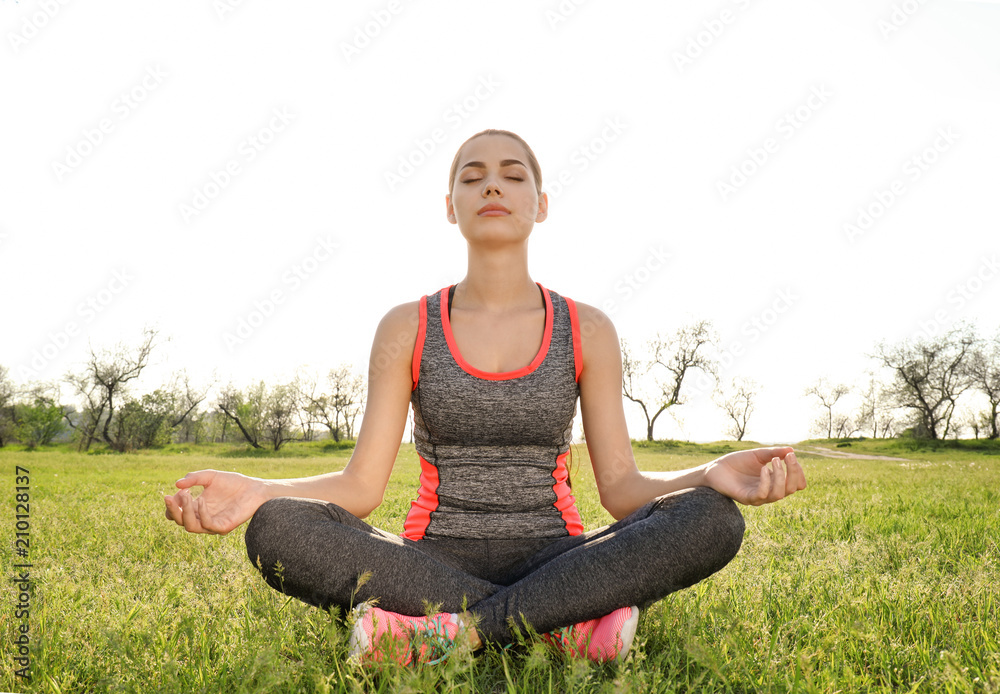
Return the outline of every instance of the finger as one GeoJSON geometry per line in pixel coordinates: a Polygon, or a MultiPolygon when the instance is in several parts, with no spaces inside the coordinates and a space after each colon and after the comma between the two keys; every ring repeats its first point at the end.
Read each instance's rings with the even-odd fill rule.
{"type": "Polygon", "coordinates": [[[786,478],[787,478],[784,461],[778,457],[774,457],[771,462],[770,467],[773,473],[772,486],[770,494],[768,498],[769,501],[776,501],[784,498],[786,489],[786,478]]]}
{"type": "Polygon", "coordinates": [[[788,476],[786,482],[786,493],[790,494],[806,488],[806,481],[804,472],[795,455],[791,453],[786,458],[788,476]]]}
{"type": "Polygon", "coordinates": [[[186,490],[182,490],[178,495],[184,495],[182,500],[184,528],[190,532],[196,533],[205,532],[198,518],[195,507],[195,500],[190,496],[190,492],[186,490]]]}
{"type": "Polygon", "coordinates": [[[215,470],[201,470],[186,474],[184,477],[175,482],[175,486],[181,489],[187,489],[193,486],[204,486],[210,483],[215,474],[215,470]]]}
{"type": "Polygon", "coordinates": [[[765,465],[761,470],[760,479],[756,497],[750,500],[753,505],[760,505],[766,502],[772,486],[772,474],[770,468],[765,465]]]}
{"type": "Polygon", "coordinates": [[[176,496],[165,496],[166,511],[167,519],[172,520],[178,524],[183,526],[183,519],[180,504],[176,496]]]}
{"type": "Polygon", "coordinates": [[[784,458],[788,454],[793,452],[792,446],[784,446],[782,447],[775,447],[754,449],[754,453],[756,454],[758,461],[761,465],[766,465],[772,461],[774,457],[784,458]]]}
{"type": "Polygon", "coordinates": [[[225,534],[223,533],[219,533],[217,525],[206,504],[200,504],[196,510],[196,514],[204,531],[213,534],[225,534]]]}

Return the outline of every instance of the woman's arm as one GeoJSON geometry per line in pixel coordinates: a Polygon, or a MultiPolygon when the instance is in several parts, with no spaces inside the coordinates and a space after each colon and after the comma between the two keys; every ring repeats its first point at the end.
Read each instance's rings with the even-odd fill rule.
{"type": "Polygon", "coordinates": [[[622,399],[622,361],[618,335],[610,319],[597,308],[577,302],[582,337],[583,367],[579,379],[581,410],[586,439],[602,504],[614,518],[620,519],[659,496],[690,487],[708,486],[744,504],[770,503],[805,487],[805,477],[790,447],[763,448],[734,452],[698,467],[676,472],[640,472],[636,465],[626,424],[622,399]]]}
{"type": "Polygon", "coordinates": [[[354,450],[344,470],[310,477],[283,479],[261,479],[229,472],[205,470],[190,473],[175,484],[181,491],[165,498],[166,516],[191,532],[228,533],[250,518],[260,505],[272,498],[283,496],[318,499],[335,503],[358,517],[366,517],[381,503],[402,438],[412,387],[411,365],[419,318],[417,301],[394,307],[384,316],[376,331],[369,362],[368,393],[365,411],[354,450]],[[193,497],[189,491],[194,486],[204,486],[201,496],[193,497]]]}

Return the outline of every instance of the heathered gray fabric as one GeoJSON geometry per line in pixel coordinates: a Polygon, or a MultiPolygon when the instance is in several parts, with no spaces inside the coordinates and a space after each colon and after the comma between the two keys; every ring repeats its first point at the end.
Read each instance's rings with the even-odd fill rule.
{"type": "Polygon", "coordinates": [[[424,537],[442,536],[464,538],[547,538],[567,536],[568,530],[560,512],[553,505],[557,498],[553,489],[556,458],[569,449],[579,389],[576,381],[572,329],[566,300],[551,289],[551,340],[542,363],[535,370],[518,378],[491,380],[468,373],[455,359],[446,340],[442,318],[442,296],[449,288],[427,295],[426,330],[417,384],[412,394],[415,450],[438,469],[438,509],[433,512],[424,537]]]}

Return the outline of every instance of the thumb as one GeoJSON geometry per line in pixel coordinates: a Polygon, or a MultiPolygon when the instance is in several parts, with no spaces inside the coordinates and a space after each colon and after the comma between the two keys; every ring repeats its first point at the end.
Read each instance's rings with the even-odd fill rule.
{"type": "Polygon", "coordinates": [[[187,474],[182,478],[175,482],[175,486],[181,489],[186,489],[195,486],[205,486],[210,484],[215,474],[215,470],[203,470],[194,472],[187,474]]]}

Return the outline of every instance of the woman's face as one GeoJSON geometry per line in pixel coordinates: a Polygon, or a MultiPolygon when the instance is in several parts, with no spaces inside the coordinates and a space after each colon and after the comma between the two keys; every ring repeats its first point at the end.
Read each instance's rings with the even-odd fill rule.
{"type": "Polygon", "coordinates": [[[453,189],[446,197],[447,219],[458,226],[468,240],[497,236],[511,240],[527,238],[535,222],[542,222],[547,217],[547,196],[536,192],[536,184],[529,168],[526,152],[519,142],[509,137],[500,135],[484,135],[467,142],[461,152],[453,189]],[[483,209],[489,206],[503,209],[483,209]]]}

